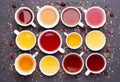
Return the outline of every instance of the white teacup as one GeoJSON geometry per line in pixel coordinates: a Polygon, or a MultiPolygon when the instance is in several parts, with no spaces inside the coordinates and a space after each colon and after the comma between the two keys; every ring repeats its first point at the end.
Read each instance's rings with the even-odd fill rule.
{"type": "Polygon", "coordinates": [[[83,70],[84,64],[84,62],[82,56],[84,53],[84,52],[79,53],[81,54],[74,53],[70,53],[65,56],[62,62],[62,66],[64,70],[67,74],[74,75],[78,74],[79,73],[83,70]],[[81,63],[81,66],[78,65],[81,63]],[[75,67],[78,66],[80,67],[75,67]],[[71,56],[71,57],[70,58],[70,56],[71,56]],[[76,70],[77,70],[77,71],[76,72],[76,70]]]}
{"type": "Polygon", "coordinates": [[[36,53],[32,55],[27,53],[20,54],[15,60],[14,67],[15,65],[15,70],[21,75],[25,76],[30,75],[35,71],[36,67],[36,59],[35,58],[38,54],[38,52],[36,52],[36,53]],[[27,58],[28,58],[28,59],[27,60],[27,58]],[[30,67],[31,66],[33,67],[30,67]],[[28,68],[29,67],[31,68],[28,68]],[[29,69],[29,70],[28,71],[28,69],[29,69]]]}
{"type": "Polygon", "coordinates": [[[63,53],[65,52],[65,50],[61,48],[62,44],[62,40],[61,36],[57,31],[51,30],[45,30],[47,31],[43,31],[39,36],[38,41],[38,46],[42,52],[43,51],[45,53],[49,54],[53,54],[57,52],[57,51],[61,51],[59,52],[63,53]],[[53,50],[49,50],[47,49],[52,49],[54,45],[54,44],[58,46],[54,47],[54,49],[53,50]],[[54,38],[56,37],[52,38],[54,33],[55,36],[57,36],[56,40],[54,38]],[[46,36],[48,38],[43,38],[43,36],[46,36]],[[59,43],[55,43],[57,42],[55,41],[59,41],[59,43]],[[43,40],[46,39],[48,40],[43,40]],[[52,48],[47,48],[50,47],[52,48]],[[49,32],[50,32],[50,33],[49,34],[49,32]],[[45,42],[46,42],[46,43],[45,44],[45,42]],[[43,46],[42,47],[42,45],[43,45],[43,46]],[[46,45],[46,46],[45,47],[45,45],[46,45]],[[46,48],[46,49],[45,50],[45,48],[46,48]]]}
{"type": "MultiPolygon", "coordinates": [[[[60,16],[59,18],[59,14],[56,8],[52,6],[48,5],[44,6],[40,8],[38,5],[37,7],[38,11],[37,16],[37,20],[40,25],[45,28],[52,28],[56,26],[58,24],[60,16]],[[42,13],[46,11],[47,14],[48,10],[46,9],[50,9],[55,12],[54,13],[56,16],[56,20],[55,18],[54,23],[48,25],[43,22],[41,18],[42,13]]],[[[54,17],[50,16],[47,16],[50,18],[48,19],[52,19],[54,17]]],[[[53,16],[53,12],[51,12],[52,14],[53,16]]],[[[48,20],[47,18],[44,20],[48,20]]],[[[49,21],[50,21],[50,20],[49,20],[49,21]]]]}
{"type": "Polygon", "coordinates": [[[105,46],[106,42],[106,37],[105,36],[101,31],[97,30],[92,30],[94,31],[91,31],[86,35],[85,40],[86,45],[90,50],[95,51],[99,51],[100,50],[105,46]]]}
{"type": "Polygon", "coordinates": [[[35,35],[33,34],[34,33],[28,30],[24,30],[20,32],[18,30],[14,30],[14,32],[17,36],[15,41],[18,48],[20,48],[21,50],[27,51],[27,50],[31,50],[35,46],[36,43],[36,38],[35,35]],[[25,46],[28,46],[28,44],[30,44],[30,43],[33,44],[30,46],[29,47],[25,47],[25,46]],[[32,43],[30,40],[34,40],[34,42],[32,43]],[[28,37],[27,39],[24,39],[24,37],[28,37]],[[21,44],[24,44],[24,47],[21,44]],[[19,43],[19,39],[21,39],[19,43]],[[25,34],[27,35],[25,36],[25,34]],[[31,39],[30,37],[32,37],[31,39]],[[25,43],[26,41],[27,43],[25,43]],[[24,40],[22,41],[22,40],[24,40]],[[29,41],[27,42],[27,41],[29,41]],[[29,40],[28,40],[29,39],[29,40]],[[29,43],[28,42],[29,42],[29,43]],[[27,44],[28,43],[28,44],[27,44]]]}
{"type": "Polygon", "coordinates": [[[103,72],[105,69],[106,68],[106,60],[105,57],[103,55],[99,53],[93,53],[88,56],[85,63],[87,70],[85,73],[86,76],[88,76],[90,73],[97,74],[103,72]],[[101,67],[99,65],[104,65],[101,67]],[[96,69],[97,71],[95,71],[96,69]],[[95,69],[93,70],[93,69],[95,69]],[[91,65],[91,66],[90,65],[91,65]],[[96,66],[97,65],[97,66],[96,66]],[[98,66],[99,66],[99,67],[98,66]],[[100,68],[100,69],[99,68],[100,68]],[[99,69],[99,70],[98,69],[99,69]]]}
{"type": "MultiPolygon", "coordinates": [[[[31,26],[35,27],[37,26],[33,23],[35,16],[34,18],[34,13],[33,12],[30,8],[26,7],[20,7],[15,13],[15,19],[17,23],[18,24],[22,26],[26,26],[33,25],[31,26]],[[30,21],[28,23],[24,23],[19,20],[18,16],[19,14],[22,10],[26,10],[30,13],[28,14],[31,14],[31,18],[32,17],[30,21]]],[[[27,14],[26,15],[27,17],[27,14]]],[[[22,16],[21,15],[21,17],[22,17],[22,16]]],[[[26,18],[26,20],[27,20],[27,19],[26,18]]]]}
{"type": "Polygon", "coordinates": [[[50,55],[46,55],[48,56],[44,56],[40,61],[39,64],[39,68],[42,73],[47,76],[52,76],[56,74],[59,70],[60,66],[60,64],[58,60],[55,56],[50,55]]]}
{"type": "Polygon", "coordinates": [[[83,39],[81,35],[80,34],[76,32],[72,32],[68,34],[65,32],[64,31],[64,35],[66,36],[66,43],[69,48],[74,49],[78,49],[82,44],[83,43],[83,39]],[[75,45],[75,43],[76,43],[76,44],[75,45]]]}
{"type": "Polygon", "coordinates": [[[85,13],[85,20],[88,26],[89,26],[94,29],[96,28],[99,28],[102,27],[105,23],[106,22],[106,13],[105,13],[105,10],[98,6],[94,6],[87,9],[84,9],[82,6],[81,9],[85,13]],[[97,25],[93,25],[88,21],[90,19],[94,19],[92,20],[92,23],[95,23],[95,21],[100,21],[100,16],[102,16],[103,15],[103,19],[101,19],[102,20],[100,24],[97,24],[97,25]],[[99,16],[96,16],[96,18],[92,18],[95,17],[96,14],[98,14],[98,11],[99,11],[99,16]],[[92,15],[89,15],[90,12],[93,12],[92,15]],[[95,9],[97,9],[96,11],[95,9]],[[93,15],[93,17],[92,16],[93,15]],[[91,18],[90,17],[91,17],[91,18]],[[89,19],[88,19],[89,18],[89,19]],[[94,21],[94,22],[93,22],[94,21]]]}
{"type": "Polygon", "coordinates": [[[76,8],[75,7],[71,6],[70,7],[67,7],[62,11],[62,13],[61,13],[61,20],[62,22],[65,26],[68,26],[68,27],[74,27],[78,25],[82,27],[85,25],[81,22],[81,19],[82,19],[82,15],[81,15],[81,12],[76,8]],[[74,20],[75,23],[74,24],[68,24],[67,19],[65,23],[63,15],[64,16],[64,13],[67,12],[66,14],[68,17],[65,18],[70,18],[69,21],[73,21],[74,20]],[[74,11],[74,13],[77,13],[76,16],[78,15],[79,16],[73,19],[71,18],[71,16],[74,17],[73,12],[74,11]],[[76,22],[76,19],[79,17],[79,19],[77,20],[77,22],[76,22]],[[72,12],[71,14],[68,13],[72,12]],[[69,15],[71,15],[70,17],[69,15]],[[69,12],[68,12],[69,9],[69,12]],[[70,10],[70,9],[72,9],[70,10]],[[72,10],[72,11],[71,11],[72,10]],[[68,14],[69,14],[69,15],[68,14]]]}

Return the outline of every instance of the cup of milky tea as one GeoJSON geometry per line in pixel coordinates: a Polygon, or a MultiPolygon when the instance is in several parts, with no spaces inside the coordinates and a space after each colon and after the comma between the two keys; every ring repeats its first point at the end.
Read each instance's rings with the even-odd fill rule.
{"type": "Polygon", "coordinates": [[[68,27],[74,27],[78,25],[82,27],[85,25],[81,22],[82,17],[81,13],[76,7],[70,6],[71,7],[67,7],[64,9],[63,10],[61,14],[61,20],[64,25],[68,27]]]}
{"type": "Polygon", "coordinates": [[[52,6],[48,5],[44,6],[40,8],[38,5],[37,7],[38,11],[37,16],[37,20],[40,25],[45,28],[52,28],[56,26],[58,24],[59,20],[59,14],[56,8],[52,6]]]}

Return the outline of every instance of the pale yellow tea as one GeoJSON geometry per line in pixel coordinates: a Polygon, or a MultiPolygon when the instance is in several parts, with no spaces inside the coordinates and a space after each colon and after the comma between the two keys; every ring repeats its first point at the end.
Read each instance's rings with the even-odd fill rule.
{"type": "Polygon", "coordinates": [[[42,73],[45,73],[43,74],[50,76],[48,75],[52,75],[56,74],[59,69],[59,63],[57,59],[58,58],[56,58],[53,56],[49,56],[51,55],[47,56],[46,56],[43,58],[42,59],[40,62],[39,66],[42,73]]]}
{"type": "Polygon", "coordinates": [[[106,40],[105,36],[102,32],[95,30],[90,32],[89,32],[86,37],[86,44],[88,47],[89,48],[92,50],[99,50],[104,47],[106,40]]]}

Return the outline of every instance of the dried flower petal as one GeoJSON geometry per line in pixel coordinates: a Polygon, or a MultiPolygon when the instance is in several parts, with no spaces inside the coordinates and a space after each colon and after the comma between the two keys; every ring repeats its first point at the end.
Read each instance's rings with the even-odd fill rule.
{"type": "Polygon", "coordinates": [[[40,32],[41,28],[39,26],[38,30],[38,34],[40,32]]]}
{"type": "Polygon", "coordinates": [[[65,2],[61,2],[60,4],[63,8],[64,6],[65,8],[66,4],[65,2]]]}
{"type": "Polygon", "coordinates": [[[82,29],[82,30],[84,33],[85,34],[88,32],[87,27],[88,26],[84,26],[82,29]]]}
{"type": "Polygon", "coordinates": [[[15,10],[16,6],[15,3],[14,5],[13,3],[12,8],[14,8],[15,10]]]}
{"type": "Polygon", "coordinates": [[[110,35],[114,34],[113,33],[113,30],[112,29],[107,33],[110,35]]]}
{"type": "Polygon", "coordinates": [[[109,11],[108,14],[110,17],[114,17],[113,12],[111,11],[109,11]]]}
{"type": "Polygon", "coordinates": [[[9,54],[10,59],[14,59],[14,54],[12,53],[9,54]]]}
{"type": "Polygon", "coordinates": [[[60,28],[61,33],[62,32],[65,32],[65,29],[64,28],[60,28]]]}
{"type": "Polygon", "coordinates": [[[64,70],[61,68],[60,67],[59,72],[63,72],[64,70]]]}
{"type": "Polygon", "coordinates": [[[59,58],[63,58],[63,55],[59,55],[59,58]]]}
{"type": "Polygon", "coordinates": [[[10,31],[12,31],[13,27],[12,23],[8,23],[10,31]]]}
{"type": "Polygon", "coordinates": [[[14,44],[14,42],[12,41],[10,41],[9,45],[12,47],[14,44]]]}
{"type": "Polygon", "coordinates": [[[108,76],[109,75],[108,71],[105,71],[102,73],[106,76],[108,76]]]}
{"type": "Polygon", "coordinates": [[[106,3],[105,8],[108,8],[109,6],[109,4],[107,4],[106,3]]]}

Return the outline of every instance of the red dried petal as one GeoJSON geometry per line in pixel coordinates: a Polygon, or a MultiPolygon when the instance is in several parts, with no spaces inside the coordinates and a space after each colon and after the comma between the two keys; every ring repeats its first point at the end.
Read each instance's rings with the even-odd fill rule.
{"type": "Polygon", "coordinates": [[[106,71],[105,71],[102,73],[106,76],[108,76],[110,74],[106,71]]]}
{"type": "Polygon", "coordinates": [[[113,30],[111,30],[108,32],[111,36],[113,34],[113,30]]]}
{"type": "Polygon", "coordinates": [[[14,8],[15,10],[16,6],[15,3],[14,5],[13,3],[12,8],[14,8]]]}
{"type": "Polygon", "coordinates": [[[14,54],[12,53],[9,54],[10,59],[14,59],[14,54]]]}
{"type": "Polygon", "coordinates": [[[114,17],[114,15],[112,11],[111,11],[108,13],[110,17],[114,17]]]}
{"type": "Polygon", "coordinates": [[[64,6],[65,8],[66,4],[65,2],[61,2],[60,4],[63,8],[64,6]]]}
{"type": "Polygon", "coordinates": [[[110,44],[108,44],[106,48],[106,52],[109,52],[111,48],[110,44]]]}
{"type": "Polygon", "coordinates": [[[65,32],[65,29],[64,28],[60,28],[61,33],[62,32],[65,32]]]}
{"type": "Polygon", "coordinates": [[[11,40],[9,44],[11,47],[14,46],[14,42],[12,41],[11,40]]]}
{"type": "Polygon", "coordinates": [[[60,67],[59,72],[63,72],[63,69],[61,68],[60,67]]]}
{"type": "Polygon", "coordinates": [[[39,26],[38,30],[38,34],[40,32],[41,28],[39,26]]]}

